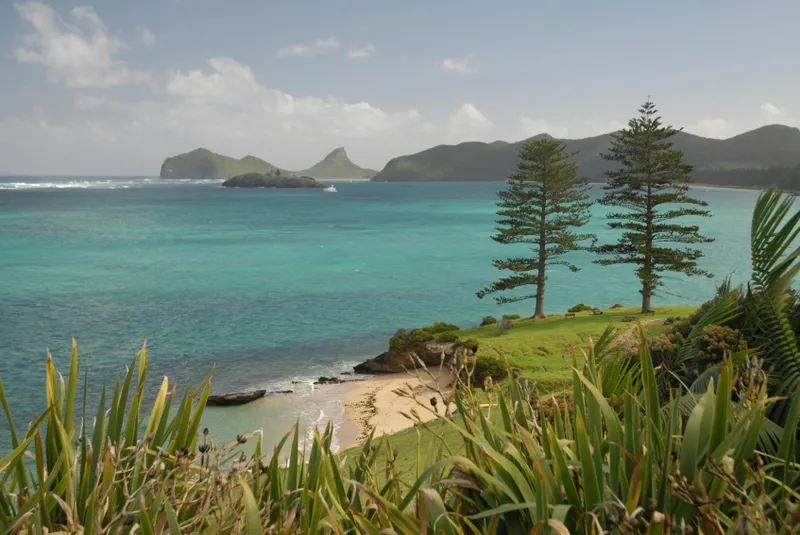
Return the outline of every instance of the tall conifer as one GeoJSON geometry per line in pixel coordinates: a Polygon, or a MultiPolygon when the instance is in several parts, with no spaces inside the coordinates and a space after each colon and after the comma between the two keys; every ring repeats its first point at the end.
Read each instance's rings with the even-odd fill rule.
{"type": "Polygon", "coordinates": [[[533,255],[492,261],[495,268],[513,272],[510,276],[502,278],[477,294],[480,299],[491,293],[506,291],[529,285],[536,286],[536,294],[513,297],[496,297],[497,303],[508,303],[535,298],[535,318],[545,318],[544,307],[546,272],[550,266],[563,265],[576,272],[580,268],[560,257],[571,251],[586,249],[579,243],[595,237],[589,234],[579,234],[574,231],[589,221],[588,185],[586,178],[579,177],[577,166],[571,162],[562,142],[548,137],[528,141],[521,147],[517,172],[508,178],[506,189],[499,192],[497,234],[491,238],[502,244],[529,244],[533,255]]]}
{"type": "Polygon", "coordinates": [[[630,120],[627,127],[614,134],[610,151],[601,157],[616,164],[615,169],[606,173],[607,183],[601,204],[623,210],[607,214],[609,228],[623,231],[617,243],[600,246],[595,249],[604,258],[594,261],[602,265],[623,264],[635,264],[637,276],[641,282],[642,306],[643,313],[651,310],[651,297],[662,284],[663,272],[675,272],[690,276],[712,276],[696,264],[703,255],[702,251],[686,246],[714,241],[700,234],[698,226],[678,223],[677,219],[686,216],[710,217],[710,212],[698,207],[706,207],[707,203],[688,195],[692,179],[693,166],[684,163],[682,152],[673,148],[673,138],[680,130],[663,125],[654,103],[649,100],[639,109],[640,116],[630,120]]]}

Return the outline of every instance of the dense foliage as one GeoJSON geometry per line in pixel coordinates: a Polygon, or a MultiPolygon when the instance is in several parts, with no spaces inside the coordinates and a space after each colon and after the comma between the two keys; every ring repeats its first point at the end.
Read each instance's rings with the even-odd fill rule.
{"type": "Polygon", "coordinates": [[[508,177],[506,189],[499,192],[497,234],[491,238],[501,244],[530,246],[532,256],[514,257],[493,261],[493,266],[499,270],[512,272],[476,294],[481,298],[489,294],[508,291],[532,285],[536,287],[536,295],[504,296],[496,298],[498,303],[508,303],[535,298],[534,317],[545,318],[544,305],[547,270],[553,266],[565,266],[574,272],[580,268],[561,257],[570,252],[587,248],[582,243],[596,236],[577,232],[589,221],[588,183],[586,178],[578,176],[578,167],[570,158],[562,142],[549,138],[540,138],[524,143],[520,149],[517,172],[508,177]]]}

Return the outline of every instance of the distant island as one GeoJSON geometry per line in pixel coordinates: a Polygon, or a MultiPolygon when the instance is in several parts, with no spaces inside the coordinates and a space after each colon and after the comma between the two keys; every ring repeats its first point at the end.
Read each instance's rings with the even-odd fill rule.
{"type": "Polygon", "coordinates": [[[377,171],[359,167],[350,160],[344,148],[340,147],[330,153],[322,160],[310,168],[299,171],[292,171],[280,168],[259,158],[249,155],[239,159],[215,153],[207,149],[201,148],[179,155],[166,158],[162,165],[160,175],[162,179],[191,179],[198,180],[227,179],[247,173],[257,173],[273,176],[278,175],[286,177],[311,177],[318,180],[333,179],[370,179],[376,175],[377,171]]]}
{"type": "Polygon", "coordinates": [[[236,188],[324,188],[325,186],[312,177],[303,176],[299,177],[295,176],[288,176],[282,175],[278,170],[277,174],[252,173],[244,173],[228,179],[223,182],[223,187],[236,188]]]}
{"type": "MultiPolygon", "coordinates": [[[[271,176],[278,174],[285,177],[307,176],[318,180],[335,179],[369,179],[380,182],[431,182],[502,181],[515,170],[519,147],[527,140],[514,142],[496,141],[491,143],[467,142],[456,145],[440,145],[418,153],[394,158],[379,172],[359,167],[350,160],[344,148],[337,148],[312,167],[301,171],[285,170],[254,156],[248,156],[238,159],[214,153],[203,148],[165,159],[161,169],[161,179],[226,179],[246,173],[259,173],[271,176]]],[[[713,139],[682,132],[675,136],[675,146],[684,152],[686,162],[695,166],[694,177],[697,184],[740,187],[778,187],[786,191],[800,191],[800,129],[781,125],[769,125],[726,139],[713,139]]],[[[610,164],[599,156],[610,147],[612,132],[598,136],[580,139],[562,139],[568,152],[578,152],[573,158],[582,174],[592,182],[603,182],[610,164]]],[[[546,133],[533,138],[551,137],[546,133]]]]}
{"type": "Polygon", "coordinates": [[[308,169],[296,172],[295,174],[313,177],[320,180],[331,179],[370,179],[377,175],[379,171],[360,167],[351,161],[343,147],[339,147],[330,153],[322,160],[308,169]]]}
{"type": "MultiPolygon", "coordinates": [[[[800,130],[782,125],[772,125],[756,129],[725,140],[707,138],[683,132],[675,136],[675,146],[684,152],[687,163],[695,165],[695,182],[713,185],[749,187],[775,186],[794,191],[800,189],[800,130]]],[[[503,181],[515,169],[519,148],[526,140],[514,143],[496,141],[491,143],[467,142],[456,145],[440,145],[421,152],[392,159],[372,180],[384,182],[503,181]]],[[[599,155],[609,149],[612,133],[582,139],[562,139],[568,152],[578,152],[573,158],[580,168],[580,172],[592,182],[603,182],[610,164],[599,155]]],[[[534,138],[552,136],[541,134],[534,138]]]]}

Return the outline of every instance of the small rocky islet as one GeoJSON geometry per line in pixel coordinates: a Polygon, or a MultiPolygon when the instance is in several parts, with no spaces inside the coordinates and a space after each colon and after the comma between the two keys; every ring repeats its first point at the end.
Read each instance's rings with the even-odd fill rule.
{"type": "Polygon", "coordinates": [[[222,186],[228,188],[311,188],[320,189],[326,186],[312,177],[300,176],[301,177],[287,176],[251,172],[241,174],[228,179],[223,182],[222,186]]]}

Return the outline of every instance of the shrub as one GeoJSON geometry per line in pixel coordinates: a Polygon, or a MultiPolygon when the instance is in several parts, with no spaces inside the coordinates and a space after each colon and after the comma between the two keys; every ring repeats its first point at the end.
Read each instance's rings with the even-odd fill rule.
{"type": "Polygon", "coordinates": [[[403,352],[406,348],[406,343],[408,335],[407,331],[401,328],[390,338],[389,345],[389,350],[392,352],[403,352]]]}
{"type": "Polygon", "coordinates": [[[453,342],[457,340],[458,336],[454,331],[461,330],[458,326],[442,322],[437,322],[430,326],[411,330],[399,329],[392,337],[389,342],[389,351],[395,353],[399,353],[411,351],[421,348],[422,345],[432,342],[453,342]]]}
{"type": "Polygon", "coordinates": [[[432,325],[427,327],[423,327],[421,330],[432,334],[436,334],[445,332],[461,330],[457,325],[450,324],[443,322],[436,322],[432,325]]]}
{"type": "Polygon", "coordinates": [[[466,340],[460,341],[456,344],[458,347],[462,347],[472,352],[473,354],[478,352],[479,344],[477,340],[471,338],[466,340]]]}
{"type": "Polygon", "coordinates": [[[471,380],[473,385],[482,385],[489,376],[495,381],[504,379],[509,375],[505,364],[500,358],[489,355],[476,355],[471,361],[469,366],[472,371],[472,375],[471,380]]]}
{"type": "Polygon", "coordinates": [[[702,335],[695,340],[695,346],[699,353],[700,359],[696,366],[698,370],[703,370],[721,361],[726,354],[731,354],[738,351],[746,350],[748,346],[745,338],[741,335],[740,331],[724,326],[712,325],[705,328],[702,335]]]}
{"type": "Polygon", "coordinates": [[[521,319],[521,316],[518,314],[505,314],[504,316],[503,314],[503,319],[513,320],[517,320],[521,319]]]}
{"type": "Polygon", "coordinates": [[[623,308],[623,305],[618,303],[617,303],[610,307],[610,309],[616,309],[623,308]]]}
{"type": "Polygon", "coordinates": [[[440,333],[435,337],[435,341],[439,343],[446,343],[455,342],[459,339],[457,333],[452,331],[440,333]]]}
{"type": "Polygon", "coordinates": [[[568,309],[569,314],[570,313],[575,313],[594,310],[592,309],[594,308],[584,303],[580,303],[568,309]]]}
{"type": "Polygon", "coordinates": [[[509,319],[504,318],[497,322],[497,328],[501,336],[502,335],[513,327],[513,322],[509,319]]]}
{"type": "Polygon", "coordinates": [[[489,325],[496,324],[498,320],[493,316],[489,315],[484,317],[479,325],[484,326],[489,325]]]}
{"type": "Polygon", "coordinates": [[[672,317],[668,317],[664,322],[665,325],[672,325],[676,323],[677,319],[678,318],[672,317]]]}

